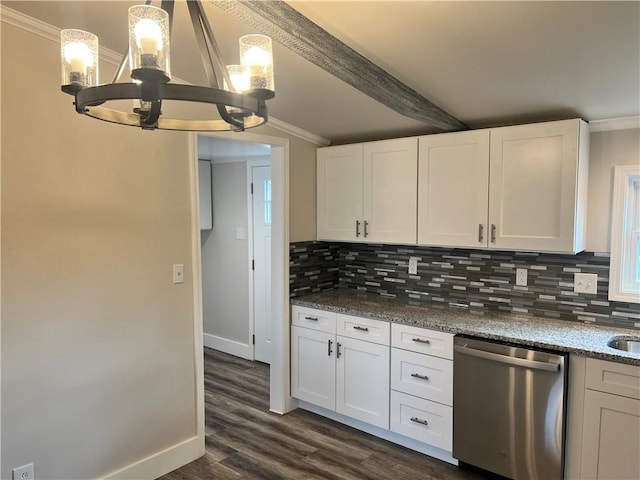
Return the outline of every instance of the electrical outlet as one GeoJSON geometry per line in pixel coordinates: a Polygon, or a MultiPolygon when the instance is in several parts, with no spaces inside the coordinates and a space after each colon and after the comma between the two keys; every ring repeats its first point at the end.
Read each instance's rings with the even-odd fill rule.
{"type": "Polygon", "coordinates": [[[527,269],[523,268],[519,268],[517,269],[516,270],[516,285],[519,286],[527,286],[527,281],[528,273],[527,269]]]}
{"type": "Polygon", "coordinates": [[[183,264],[176,264],[174,265],[173,266],[173,283],[175,284],[184,283],[184,268],[183,264]]]}
{"type": "Polygon", "coordinates": [[[410,257],[409,262],[408,269],[408,273],[411,275],[416,275],[417,273],[417,269],[419,258],[420,257],[410,257]]]}
{"type": "Polygon", "coordinates": [[[29,463],[31,464],[24,465],[20,467],[14,468],[12,471],[12,480],[35,480],[34,473],[34,463],[29,463]]]}
{"type": "Polygon", "coordinates": [[[598,279],[597,274],[575,273],[574,276],[574,292],[578,293],[597,294],[597,283],[598,279]]]}

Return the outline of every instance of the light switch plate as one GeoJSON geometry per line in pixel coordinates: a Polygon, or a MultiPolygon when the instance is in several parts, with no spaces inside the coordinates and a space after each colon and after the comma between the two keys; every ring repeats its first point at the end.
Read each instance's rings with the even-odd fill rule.
{"type": "Polygon", "coordinates": [[[597,274],[579,273],[574,273],[574,292],[578,293],[597,294],[597,283],[598,279],[597,274]]]}
{"type": "Polygon", "coordinates": [[[173,283],[175,284],[184,283],[184,268],[183,264],[176,264],[174,265],[173,266],[173,283]]]}

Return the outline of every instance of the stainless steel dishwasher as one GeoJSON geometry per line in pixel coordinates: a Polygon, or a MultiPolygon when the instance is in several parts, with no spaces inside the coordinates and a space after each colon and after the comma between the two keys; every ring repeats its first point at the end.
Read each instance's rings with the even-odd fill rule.
{"type": "Polygon", "coordinates": [[[565,355],[545,352],[497,343],[456,336],[454,344],[454,399],[453,456],[462,462],[514,479],[563,479],[565,423],[565,355]]]}

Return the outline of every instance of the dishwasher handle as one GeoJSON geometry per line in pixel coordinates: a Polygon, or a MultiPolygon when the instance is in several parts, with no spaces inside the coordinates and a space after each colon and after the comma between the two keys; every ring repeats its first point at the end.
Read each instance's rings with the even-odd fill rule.
{"type": "Polygon", "coordinates": [[[515,366],[525,367],[526,368],[554,372],[560,371],[560,364],[556,363],[544,362],[524,359],[485,351],[459,345],[455,345],[455,350],[460,353],[515,366]]]}

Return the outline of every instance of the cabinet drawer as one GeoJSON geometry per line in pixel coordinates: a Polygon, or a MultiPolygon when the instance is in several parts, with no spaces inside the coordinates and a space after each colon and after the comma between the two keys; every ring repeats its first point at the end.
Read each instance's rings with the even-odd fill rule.
{"type": "Polygon", "coordinates": [[[587,358],[586,363],[586,388],[614,394],[636,399],[640,399],[640,366],[623,364],[591,358],[587,358]]]}
{"type": "Polygon", "coordinates": [[[329,333],[335,333],[336,329],[336,313],[315,309],[297,306],[292,306],[292,325],[308,328],[329,333]]]}
{"type": "Polygon", "coordinates": [[[390,430],[425,443],[452,452],[452,439],[453,411],[452,407],[433,402],[395,391],[391,391],[391,407],[390,430]]]}
{"type": "Polygon", "coordinates": [[[391,345],[394,347],[453,360],[453,334],[405,325],[393,324],[391,335],[391,345]]]}
{"type": "Polygon", "coordinates": [[[389,322],[342,314],[337,314],[337,334],[344,336],[363,340],[388,346],[390,343],[390,326],[389,322]]]}
{"type": "Polygon", "coordinates": [[[447,405],[452,405],[453,391],[453,361],[413,352],[393,348],[391,355],[391,389],[447,405]]]}

